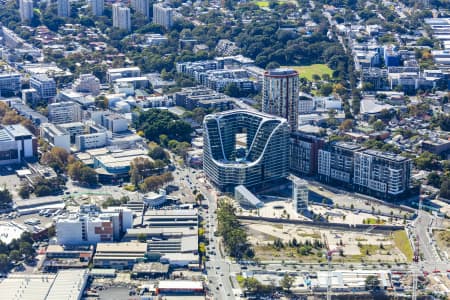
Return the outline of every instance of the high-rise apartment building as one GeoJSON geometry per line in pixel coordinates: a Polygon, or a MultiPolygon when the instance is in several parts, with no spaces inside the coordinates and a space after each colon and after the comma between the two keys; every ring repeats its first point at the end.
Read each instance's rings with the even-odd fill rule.
{"type": "Polygon", "coordinates": [[[150,18],[150,1],[148,0],[132,0],[131,3],[131,5],[136,12],[140,13],[146,17],[148,21],[150,18]]]}
{"type": "Polygon", "coordinates": [[[48,114],[49,122],[55,124],[59,124],[77,122],[81,121],[81,108],[79,104],[71,101],[63,102],[53,103],[48,105],[48,114]]]}
{"type": "Polygon", "coordinates": [[[19,9],[21,20],[22,22],[30,20],[33,18],[33,1],[31,0],[20,0],[19,3],[19,9]]]}
{"type": "Polygon", "coordinates": [[[167,29],[171,28],[173,24],[173,9],[165,4],[166,3],[158,3],[153,5],[153,23],[161,25],[167,29]]]}
{"type": "Polygon", "coordinates": [[[354,166],[354,190],[382,198],[392,198],[404,193],[410,189],[411,181],[411,176],[412,160],[408,158],[395,154],[372,150],[366,150],[355,153],[354,166]]]}
{"type": "Polygon", "coordinates": [[[231,191],[238,185],[249,187],[259,185],[271,181],[284,178],[288,175],[288,150],[289,128],[285,119],[253,111],[235,110],[208,115],[204,119],[203,125],[204,131],[204,143],[203,166],[206,176],[211,182],[222,190],[231,191]]]}
{"type": "Polygon", "coordinates": [[[112,5],[113,13],[113,27],[115,27],[123,30],[130,31],[131,29],[131,20],[130,9],[127,7],[123,6],[123,4],[119,3],[115,3],[112,5]]]}
{"type": "Polygon", "coordinates": [[[96,16],[102,16],[104,11],[104,0],[89,0],[90,7],[93,15],[96,16]]]}
{"type": "Polygon", "coordinates": [[[309,176],[315,176],[317,173],[318,151],[322,148],[324,144],[324,140],[315,136],[306,134],[299,132],[292,132],[290,138],[289,151],[290,167],[291,171],[298,174],[309,176]]]}
{"type": "Polygon", "coordinates": [[[70,14],[70,4],[69,0],[57,0],[57,12],[59,17],[68,17],[70,14]]]}
{"type": "Polygon", "coordinates": [[[274,69],[264,72],[262,102],[262,111],[266,113],[278,116],[287,119],[290,127],[291,131],[296,131],[298,126],[299,79],[299,75],[297,71],[290,69],[274,69]]]}

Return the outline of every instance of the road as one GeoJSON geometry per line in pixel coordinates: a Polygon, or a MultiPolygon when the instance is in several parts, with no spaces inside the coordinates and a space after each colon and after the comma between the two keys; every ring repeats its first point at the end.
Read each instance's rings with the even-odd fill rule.
{"type": "Polygon", "coordinates": [[[204,180],[203,173],[201,170],[197,170],[182,166],[177,168],[177,170],[174,175],[179,178],[180,188],[191,191],[197,190],[203,194],[206,199],[204,200],[208,205],[208,210],[200,209],[200,215],[206,223],[205,233],[209,242],[207,249],[209,259],[206,263],[208,282],[208,287],[213,299],[235,299],[233,288],[231,284],[231,275],[240,272],[240,266],[232,262],[225,256],[220,242],[220,238],[214,236],[214,232],[217,227],[217,220],[215,212],[217,208],[216,198],[217,199],[215,191],[207,188],[208,184],[204,180]]]}
{"type": "Polygon", "coordinates": [[[441,259],[437,253],[436,248],[436,243],[433,241],[429,232],[433,220],[433,216],[428,213],[424,211],[420,211],[416,220],[412,225],[414,234],[418,238],[419,242],[419,252],[423,258],[419,264],[423,270],[430,272],[437,270],[444,272],[450,269],[450,263],[441,259]]]}

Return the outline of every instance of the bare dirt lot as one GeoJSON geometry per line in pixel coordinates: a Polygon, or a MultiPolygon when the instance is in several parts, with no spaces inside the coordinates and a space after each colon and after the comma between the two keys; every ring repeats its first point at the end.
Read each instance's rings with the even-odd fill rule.
{"type": "Polygon", "coordinates": [[[302,262],[325,262],[325,256],[324,255],[327,243],[331,250],[335,250],[335,260],[346,262],[406,262],[408,254],[403,253],[404,249],[400,249],[397,244],[393,234],[376,234],[368,232],[356,232],[313,228],[306,226],[265,223],[255,223],[245,222],[244,225],[247,230],[249,236],[249,240],[252,244],[256,252],[256,256],[263,260],[298,260],[302,262]]]}

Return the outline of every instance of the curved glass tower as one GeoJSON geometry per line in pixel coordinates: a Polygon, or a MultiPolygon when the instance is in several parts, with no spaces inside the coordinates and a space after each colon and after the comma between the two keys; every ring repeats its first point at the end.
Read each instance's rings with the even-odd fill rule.
{"type": "Polygon", "coordinates": [[[203,123],[204,150],[203,157],[203,169],[208,179],[222,190],[231,191],[236,185],[243,185],[249,187],[285,177],[288,175],[288,151],[289,127],[286,119],[254,111],[238,110],[232,110],[205,116],[203,123]]]}

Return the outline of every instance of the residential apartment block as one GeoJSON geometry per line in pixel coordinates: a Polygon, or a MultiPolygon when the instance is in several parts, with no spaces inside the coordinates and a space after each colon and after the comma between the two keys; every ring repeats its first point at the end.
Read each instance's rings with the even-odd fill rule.
{"type": "Polygon", "coordinates": [[[352,190],[384,199],[395,200],[409,192],[411,188],[411,176],[412,160],[408,158],[392,153],[383,152],[375,150],[364,149],[359,145],[351,143],[342,142],[338,142],[327,145],[324,149],[319,150],[318,172],[319,180],[326,183],[348,188],[352,190]]]}
{"type": "Polygon", "coordinates": [[[299,92],[299,75],[297,71],[290,69],[280,69],[267,70],[264,75],[262,102],[262,111],[266,113],[284,118],[288,121],[291,131],[296,131],[298,126],[298,114],[299,92]]]}
{"type": "Polygon", "coordinates": [[[64,102],[53,103],[48,105],[48,114],[49,122],[56,124],[68,123],[77,122],[81,121],[81,106],[75,102],[68,101],[64,102]]]}
{"type": "Polygon", "coordinates": [[[158,24],[166,28],[166,29],[170,29],[172,27],[173,23],[173,9],[165,4],[166,3],[155,3],[157,4],[153,4],[153,23],[158,24]]]}
{"type": "Polygon", "coordinates": [[[235,186],[242,185],[249,187],[265,183],[286,177],[288,172],[288,150],[289,128],[285,119],[258,112],[241,110],[232,110],[205,116],[203,124],[204,136],[203,169],[207,178],[222,190],[233,191],[235,186]],[[238,143],[237,134],[244,134],[238,143]]]}
{"type": "Polygon", "coordinates": [[[112,5],[113,15],[113,27],[121,29],[127,31],[127,32],[131,30],[131,15],[130,10],[127,6],[126,8],[122,3],[115,3],[112,5]]]}

